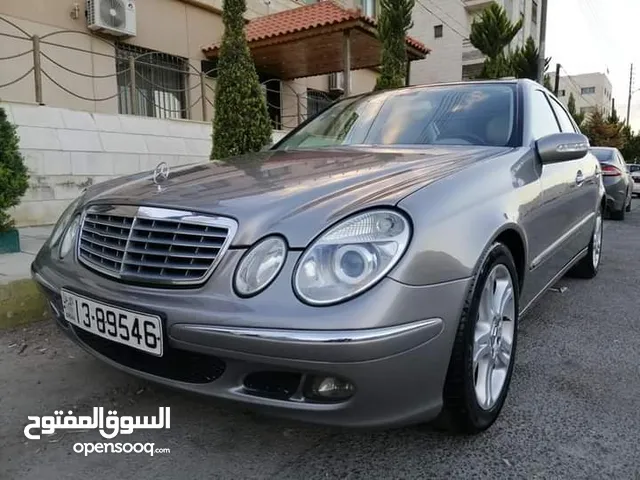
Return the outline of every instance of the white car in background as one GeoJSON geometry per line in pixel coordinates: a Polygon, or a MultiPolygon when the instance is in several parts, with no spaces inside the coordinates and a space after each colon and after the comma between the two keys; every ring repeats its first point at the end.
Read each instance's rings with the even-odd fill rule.
{"type": "Polygon", "coordinates": [[[633,195],[640,196],[640,164],[628,164],[629,172],[633,180],[633,195]]]}

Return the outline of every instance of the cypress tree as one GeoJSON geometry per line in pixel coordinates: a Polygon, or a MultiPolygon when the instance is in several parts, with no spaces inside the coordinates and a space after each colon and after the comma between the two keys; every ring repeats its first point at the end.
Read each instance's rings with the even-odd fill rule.
{"type": "Polygon", "coordinates": [[[376,82],[374,90],[380,90],[404,86],[405,82],[407,58],[406,47],[406,34],[413,25],[412,20],[412,11],[416,0],[381,0],[381,10],[378,23],[378,34],[382,43],[381,72],[376,82]]]}
{"type": "Polygon", "coordinates": [[[10,230],[13,226],[13,221],[9,215],[7,210],[12,207],[17,206],[28,187],[28,172],[19,149],[19,139],[16,132],[16,128],[8,119],[4,109],[0,106],[0,232],[4,232],[10,230]]]}
{"type": "Polygon", "coordinates": [[[223,9],[223,21],[225,29],[219,55],[215,102],[215,117],[213,123],[213,145],[211,158],[221,160],[233,156],[258,151],[271,142],[272,129],[265,98],[247,42],[244,26],[244,13],[246,9],[246,0],[224,0],[223,9]]]}

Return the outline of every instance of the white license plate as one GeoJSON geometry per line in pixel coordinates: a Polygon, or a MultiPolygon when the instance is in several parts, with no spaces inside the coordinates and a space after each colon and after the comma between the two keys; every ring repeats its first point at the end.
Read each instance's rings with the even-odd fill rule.
{"type": "Polygon", "coordinates": [[[122,308],[109,305],[63,290],[61,292],[65,317],[67,321],[80,328],[99,336],[143,351],[158,356],[163,356],[163,340],[161,319],[157,316],[145,314],[122,308]]]}

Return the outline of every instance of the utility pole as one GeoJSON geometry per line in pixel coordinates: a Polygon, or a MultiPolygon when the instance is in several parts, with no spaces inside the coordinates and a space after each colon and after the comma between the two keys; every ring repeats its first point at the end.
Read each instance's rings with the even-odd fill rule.
{"type": "Polygon", "coordinates": [[[540,84],[544,84],[544,71],[546,60],[545,56],[546,38],[547,9],[548,0],[542,0],[541,5],[541,16],[540,39],[539,51],[538,66],[538,81],[540,84]]]}
{"type": "Polygon", "coordinates": [[[559,88],[560,70],[561,66],[558,62],[556,65],[555,81],[554,90],[554,95],[558,97],[559,88]]]}
{"type": "Polygon", "coordinates": [[[632,92],[633,86],[633,69],[634,67],[632,62],[631,67],[630,74],[629,87],[628,102],[627,109],[626,126],[628,127],[630,123],[630,119],[631,103],[633,91],[632,92]]]}
{"type": "Polygon", "coordinates": [[[615,112],[615,98],[612,98],[611,111],[611,115],[612,117],[615,112]]]}

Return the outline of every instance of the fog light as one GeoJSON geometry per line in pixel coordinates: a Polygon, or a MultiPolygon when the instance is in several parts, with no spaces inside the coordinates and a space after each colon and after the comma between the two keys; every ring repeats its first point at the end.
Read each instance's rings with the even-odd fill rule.
{"type": "Polygon", "coordinates": [[[307,396],[315,398],[330,400],[342,400],[351,397],[355,391],[355,387],[351,382],[335,377],[313,377],[307,396]]]}

